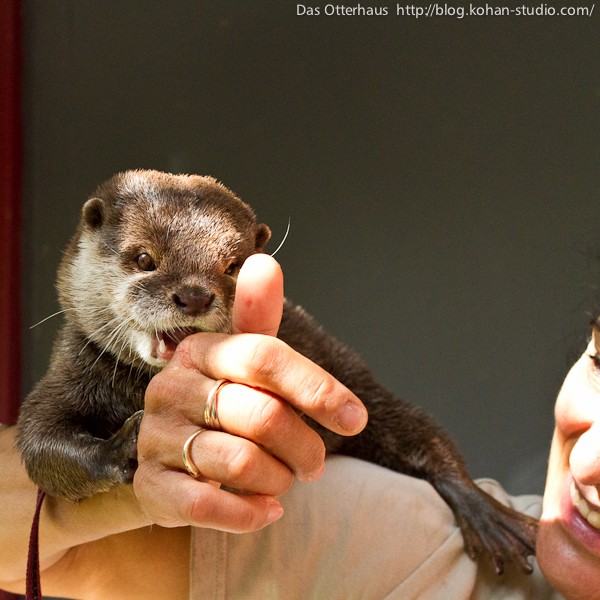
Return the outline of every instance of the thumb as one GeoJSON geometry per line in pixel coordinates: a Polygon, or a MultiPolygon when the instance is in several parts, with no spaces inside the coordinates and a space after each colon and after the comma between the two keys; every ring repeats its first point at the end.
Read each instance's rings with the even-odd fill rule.
{"type": "Polygon", "coordinates": [[[256,254],[249,257],[244,263],[238,276],[236,292],[232,315],[232,327],[233,333],[255,333],[276,336],[281,320],[283,308],[283,273],[277,261],[267,254],[256,254]]]}

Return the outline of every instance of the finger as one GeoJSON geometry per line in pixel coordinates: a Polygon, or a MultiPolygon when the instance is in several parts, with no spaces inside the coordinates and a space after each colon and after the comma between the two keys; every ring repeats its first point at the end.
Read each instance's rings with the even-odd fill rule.
{"type": "Polygon", "coordinates": [[[301,418],[287,402],[270,393],[243,385],[231,383],[222,387],[219,393],[218,408],[219,421],[223,429],[230,433],[247,438],[274,455],[289,467],[301,481],[311,481],[319,478],[324,468],[325,448],[321,437],[309,426],[301,418]]]}
{"type": "MultiPolygon", "coordinates": [[[[221,428],[228,433],[245,438],[259,445],[278,458],[277,465],[285,464],[289,470],[285,475],[273,473],[274,480],[279,487],[275,489],[260,489],[256,487],[259,483],[249,480],[232,481],[226,470],[205,472],[205,467],[196,463],[205,476],[233,487],[276,495],[286,484],[292,471],[301,481],[311,481],[319,478],[323,471],[325,450],[321,437],[305,423],[288,403],[270,393],[243,385],[231,383],[219,388],[217,410],[221,428]]],[[[158,449],[170,448],[169,464],[176,468],[181,467],[181,449],[186,438],[200,427],[206,427],[204,420],[204,406],[207,395],[215,382],[191,369],[181,369],[177,377],[170,377],[163,372],[155,377],[149,386],[146,397],[146,408],[138,448],[139,455],[155,458],[158,449]],[[185,431],[177,439],[164,431],[185,431]]],[[[220,459],[212,452],[211,459],[231,463],[231,456],[222,455],[220,459]]],[[[241,461],[250,457],[242,455],[237,458],[241,461]]]]}
{"type": "Polygon", "coordinates": [[[256,254],[249,257],[244,263],[238,277],[232,316],[234,333],[259,333],[272,336],[276,336],[282,318],[283,302],[283,274],[279,265],[271,256],[264,254],[256,254]]]}
{"type": "Polygon", "coordinates": [[[152,378],[146,390],[145,397],[145,422],[150,415],[159,415],[166,426],[173,428],[195,424],[202,425],[202,416],[208,392],[214,384],[214,380],[193,368],[181,368],[180,360],[174,359],[168,363],[164,369],[152,378]]]}
{"type": "MultiPolygon", "coordinates": [[[[221,431],[201,430],[201,433],[194,438],[189,449],[189,457],[203,479],[215,482],[241,491],[274,496],[279,496],[288,491],[294,480],[292,472],[279,460],[248,440],[221,431]]],[[[188,437],[198,431],[197,427],[188,427],[178,431],[168,448],[162,450],[160,458],[165,466],[182,471],[184,467],[182,449],[188,437]]]]}
{"type": "Polygon", "coordinates": [[[175,355],[171,362],[176,369],[180,362],[215,379],[226,379],[266,390],[287,401],[325,427],[342,435],[353,435],[361,431],[367,423],[367,412],[364,406],[352,392],[323,369],[276,338],[251,334],[237,335],[200,334],[184,339],[179,345],[175,355]],[[216,335],[220,335],[219,342],[214,341],[216,335]]]}
{"type": "Polygon", "coordinates": [[[134,490],[142,509],[154,523],[166,527],[175,527],[189,525],[197,527],[206,527],[237,533],[256,531],[277,520],[283,515],[283,509],[277,499],[271,496],[236,494],[193,479],[188,475],[177,471],[163,470],[157,473],[147,469],[138,469],[134,479],[134,490]]]}

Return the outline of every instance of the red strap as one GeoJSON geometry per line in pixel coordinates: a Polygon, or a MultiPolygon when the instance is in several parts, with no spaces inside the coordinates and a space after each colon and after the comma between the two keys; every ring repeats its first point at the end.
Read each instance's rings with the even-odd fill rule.
{"type": "Polygon", "coordinates": [[[41,588],[39,557],[39,524],[41,509],[45,494],[41,489],[38,492],[36,508],[31,528],[26,579],[26,600],[43,600],[41,588]]]}

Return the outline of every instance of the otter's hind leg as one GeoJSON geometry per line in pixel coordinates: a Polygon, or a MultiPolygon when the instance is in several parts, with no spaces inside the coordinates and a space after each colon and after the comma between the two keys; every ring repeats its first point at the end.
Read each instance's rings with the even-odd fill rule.
{"type": "Polygon", "coordinates": [[[536,538],[539,524],[536,519],[518,512],[502,504],[469,480],[441,476],[433,478],[431,482],[439,493],[452,509],[463,536],[466,553],[473,559],[485,554],[489,555],[497,574],[502,574],[506,565],[510,563],[518,564],[524,572],[531,573],[533,569],[528,557],[535,554],[536,538]]]}

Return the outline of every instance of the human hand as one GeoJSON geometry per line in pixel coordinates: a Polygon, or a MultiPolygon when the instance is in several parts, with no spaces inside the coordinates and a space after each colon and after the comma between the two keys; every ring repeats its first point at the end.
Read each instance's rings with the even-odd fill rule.
{"type": "Polygon", "coordinates": [[[171,361],[152,381],[146,392],[145,410],[138,441],[138,467],[134,480],[134,490],[142,509],[152,522],[164,526],[191,525],[240,532],[259,529],[281,517],[283,511],[277,497],[286,492],[296,477],[304,482],[320,478],[324,468],[325,448],[319,435],[302,421],[297,411],[307,414],[322,425],[342,435],[356,435],[367,423],[366,409],[355,395],[322,369],[275,337],[281,318],[283,302],[283,277],[276,260],[260,253],[247,259],[239,275],[233,317],[233,335],[203,333],[190,336],[180,343],[171,361]],[[203,420],[204,405],[209,392],[219,378],[234,382],[220,388],[218,405],[219,431],[206,430],[195,438],[191,447],[191,458],[201,474],[194,480],[185,469],[182,459],[182,447],[191,434],[206,425],[203,420]],[[220,484],[249,493],[233,493],[220,488],[220,484]]]}

